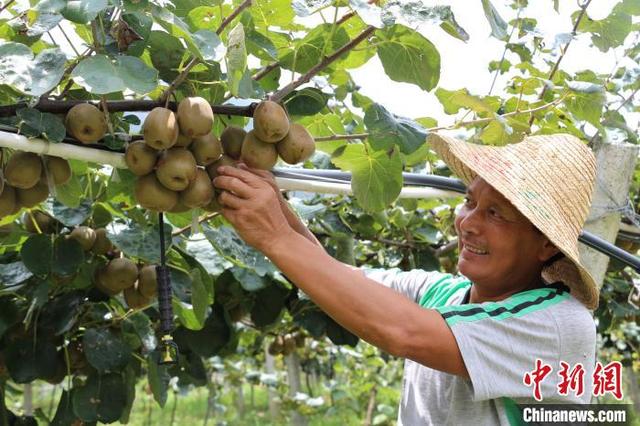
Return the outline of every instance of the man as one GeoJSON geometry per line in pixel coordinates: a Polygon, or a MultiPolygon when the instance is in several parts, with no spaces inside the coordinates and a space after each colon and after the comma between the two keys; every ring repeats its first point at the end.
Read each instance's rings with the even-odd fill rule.
{"type": "Polygon", "coordinates": [[[535,402],[534,396],[546,402],[589,402],[590,382],[585,384],[586,392],[559,392],[561,363],[583,366],[585,379],[591,378],[595,360],[595,325],[588,310],[597,307],[598,293],[594,281],[578,259],[577,238],[589,209],[595,173],[595,157],[583,143],[570,135],[533,136],[520,143],[499,148],[475,145],[433,134],[427,141],[459,178],[468,185],[467,198],[454,223],[459,239],[459,278],[433,271],[362,271],[343,264],[329,256],[305,227],[293,215],[264,176],[245,169],[222,167],[213,183],[223,191],[219,198],[225,216],[246,242],[264,253],[277,267],[336,321],[366,341],[394,355],[406,358],[399,424],[414,425],[508,424],[518,418],[515,403],[535,402]],[[541,363],[553,368],[544,381],[523,379],[541,363]]]}

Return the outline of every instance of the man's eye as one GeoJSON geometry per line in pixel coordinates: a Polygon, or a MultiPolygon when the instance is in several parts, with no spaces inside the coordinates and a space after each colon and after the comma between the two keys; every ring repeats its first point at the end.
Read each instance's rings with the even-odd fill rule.
{"type": "Polygon", "coordinates": [[[490,209],[490,214],[495,217],[501,217],[500,211],[499,213],[498,211],[494,209],[490,209]]]}

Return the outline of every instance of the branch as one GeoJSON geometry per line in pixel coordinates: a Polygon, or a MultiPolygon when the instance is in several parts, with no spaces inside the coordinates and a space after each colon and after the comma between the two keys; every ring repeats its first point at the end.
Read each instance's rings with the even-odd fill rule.
{"type": "MultiPolygon", "coordinates": [[[[552,79],[559,68],[559,66],[566,53],[567,50],[576,34],[579,25],[583,17],[585,16],[587,7],[588,7],[592,0],[586,0],[586,2],[580,6],[581,8],[580,14],[578,16],[572,30],[572,38],[566,43],[562,49],[562,53],[552,68],[547,78],[548,80],[552,79]]],[[[539,97],[540,101],[544,97],[549,87],[545,85],[539,97]]],[[[529,126],[531,126],[535,120],[535,116],[531,115],[529,122],[529,126]]]]}
{"type": "MultiPolygon", "coordinates": [[[[193,57],[182,71],[165,91],[161,97],[161,100],[166,101],[176,89],[176,88],[182,84],[193,67],[197,65],[202,61],[197,57],[193,57]]],[[[251,5],[252,0],[245,0],[225,19],[222,22],[216,32],[219,36],[229,24],[245,9],[251,5]]]]}
{"type": "Polygon", "coordinates": [[[314,137],[315,142],[332,141],[340,140],[359,139],[366,139],[369,135],[369,133],[363,133],[359,134],[350,134],[338,135],[324,136],[314,137]]]}
{"type": "Polygon", "coordinates": [[[615,112],[617,112],[622,108],[628,103],[633,100],[633,99],[640,89],[640,87],[638,87],[631,93],[629,97],[624,100],[616,109],[615,112]]]}
{"type": "Polygon", "coordinates": [[[375,31],[375,27],[369,25],[364,31],[352,40],[343,46],[330,56],[326,57],[319,63],[298,79],[279,90],[270,97],[271,100],[277,102],[281,100],[298,87],[303,84],[308,82],[316,75],[346,52],[352,49],[361,42],[366,39],[375,31]]]}
{"type": "MultiPolygon", "coordinates": [[[[89,48],[74,60],[67,68],[64,72],[61,81],[70,76],[70,75],[82,59],[93,52],[93,48],[89,46],[89,48]]],[[[56,99],[62,99],[66,93],[73,83],[73,79],[69,79],[69,80],[61,92],[56,99]]],[[[43,99],[50,97],[48,96],[58,87],[53,87],[53,88],[41,95],[40,98],[43,99]]]]}
{"type": "Polygon", "coordinates": [[[15,0],[9,0],[8,2],[1,7],[0,8],[0,14],[3,11],[9,6],[15,2],[15,0]]]}
{"type": "MultiPolygon", "coordinates": [[[[107,101],[110,112],[141,111],[149,111],[158,106],[164,106],[164,102],[160,100],[120,100],[116,101],[107,101]]],[[[61,113],[65,113],[76,104],[88,102],[84,100],[77,100],[61,101],[45,99],[41,99],[34,108],[42,112],[61,113]]],[[[257,104],[253,103],[247,106],[221,105],[211,105],[212,109],[215,114],[251,117],[257,104]]],[[[29,108],[28,102],[21,102],[16,104],[0,106],[0,117],[13,116],[19,108],[29,108]]],[[[174,111],[177,109],[177,102],[169,102],[168,108],[174,111]]],[[[99,107],[100,101],[89,102],[99,107]]]]}
{"type": "MultiPolygon", "coordinates": [[[[209,220],[219,215],[221,213],[217,212],[215,212],[204,216],[200,218],[198,218],[198,224],[209,220]]],[[[190,224],[173,232],[172,235],[174,237],[182,234],[188,231],[192,228],[192,225],[190,224]]]]}

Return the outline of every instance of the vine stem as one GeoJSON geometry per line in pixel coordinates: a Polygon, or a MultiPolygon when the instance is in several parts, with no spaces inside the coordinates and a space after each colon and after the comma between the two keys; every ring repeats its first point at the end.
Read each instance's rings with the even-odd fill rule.
{"type": "MultiPolygon", "coordinates": [[[[559,66],[576,34],[579,25],[586,13],[586,10],[592,0],[586,0],[581,6],[580,12],[577,18],[571,33],[572,35],[571,39],[565,44],[561,50],[561,55],[555,63],[548,75],[547,80],[551,80],[559,68],[559,66]]],[[[548,90],[548,86],[545,85],[538,99],[542,99],[548,90]]],[[[529,126],[531,126],[535,120],[535,116],[532,114],[529,120],[529,126]]]]}
{"type": "MultiPolygon", "coordinates": [[[[193,67],[194,67],[202,61],[197,57],[193,57],[178,76],[174,80],[160,98],[164,100],[168,99],[171,95],[184,81],[193,67]]],[[[216,31],[216,34],[220,35],[229,24],[245,9],[251,5],[252,0],[245,0],[226,18],[222,22],[216,31]]]]}
{"type": "Polygon", "coordinates": [[[9,1],[0,7],[0,13],[6,9],[9,6],[15,2],[15,0],[9,0],[9,1]]]}
{"type": "Polygon", "coordinates": [[[375,31],[375,27],[369,25],[365,30],[352,40],[344,45],[330,56],[325,57],[315,66],[308,71],[308,72],[278,91],[271,95],[270,100],[277,102],[281,100],[302,84],[309,82],[312,78],[329,65],[339,58],[339,57],[353,48],[361,42],[366,39],[375,31]]]}
{"type": "MultiPolygon", "coordinates": [[[[188,231],[192,228],[192,224],[190,224],[173,232],[171,237],[177,236],[183,234],[188,231]]],[[[198,224],[205,222],[219,215],[221,213],[215,212],[204,216],[203,217],[198,219],[198,224]]]]}

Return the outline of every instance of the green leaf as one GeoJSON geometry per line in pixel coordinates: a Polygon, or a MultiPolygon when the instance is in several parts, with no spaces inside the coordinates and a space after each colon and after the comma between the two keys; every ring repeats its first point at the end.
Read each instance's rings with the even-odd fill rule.
{"type": "Polygon", "coordinates": [[[44,113],[32,108],[25,108],[17,111],[17,115],[20,121],[19,124],[20,132],[27,137],[40,137],[54,143],[61,142],[66,135],[65,127],[60,118],[53,114],[49,113],[44,113]]]}
{"type": "Polygon", "coordinates": [[[21,258],[26,267],[34,274],[40,276],[45,276],[49,274],[51,270],[51,262],[53,254],[53,249],[50,235],[38,234],[29,237],[22,246],[20,253],[21,258]]]}
{"type": "Polygon", "coordinates": [[[412,83],[424,90],[431,90],[437,85],[440,75],[440,54],[434,45],[427,39],[417,32],[399,24],[375,32],[380,38],[378,54],[386,74],[394,81],[412,83]]]}
{"type": "Polygon", "coordinates": [[[506,40],[508,37],[507,28],[508,24],[504,21],[495,8],[492,4],[490,0],[481,0],[484,12],[487,19],[491,27],[492,32],[492,36],[500,40],[506,40]]]}
{"type": "Polygon", "coordinates": [[[365,210],[370,212],[381,211],[397,198],[402,188],[402,164],[397,149],[374,151],[362,144],[349,144],[339,156],[332,158],[332,162],[341,169],[352,172],[352,179],[351,186],[356,197],[365,210]]]}
{"type": "Polygon", "coordinates": [[[282,67],[288,69],[301,73],[305,73],[320,62],[323,57],[333,52],[349,42],[349,36],[344,28],[340,27],[332,31],[332,24],[321,24],[312,29],[302,40],[298,41],[294,47],[285,55],[281,58],[280,63],[282,67]]]}
{"type": "Polygon", "coordinates": [[[155,401],[163,408],[167,402],[169,382],[171,378],[167,371],[167,366],[159,364],[161,354],[157,350],[148,355],[147,360],[148,376],[148,381],[155,401]]]}
{"type": "Polygon", "coordinates": [[[156,88],[158,72],[150,68],[138,58],[130,56],[118,56],[115,61],[104,55],[94,55],[81,61],[72,72],[72,76],[75,82],[82,86],[91,93],[98,94],[105,94],[122,91],[128,89],[140,94],[145,94],[156,88]]]}
{"type": "Polygon", "coordinates": [[[384,4],[383,12],[385,24],[390,25],[397,21],[406,22],[413,27],[425,24],[437,24],[450,35],[464,41],[469,41],[469,35],[456,21],[450,6],[426,6],[423,1],[415,0],[390,0],[384,4]]]}
{"type": "Polygon", "coordinates": [[[124,368],[128,363],[131,358],[131,349],[120,336],[110,329],[89,329],[85,331],[83,339],[83,347],[88,362],[101,373],[109,371],[118,371],[124,368]]]}
{"type": "Polygon", "coordinates": [[[171,81],[177,77],[179,68],[184,54],[184,48],[179,39],[163,31],[153,31],[149,34],[148,45],[152,65],[158,70],[160,78],[166,81],[171,81]]]}
{"type": "Polygon", "coordinates": [[[253,2],[251,7],[249,10],[252,16],[256,26],[260,29],[266,30],[271,26],[275,26],[285,28],[291,27],[295,16],[294,11],[292,7],[291,0],[261,0],[253,2]]]}
{"type": "Polygon", "coordinates": [[[229,88],[231,95],[238,96],[239,85],[247,66],[247,53],[245,45],[245,35],[243,26],[240,22],[229,32],[227,46],[227,76],[229,88]]]}
{"type": "Polygon", "coordinates": [[[68,0],[65,8],[61,12],[64,17],[69,20],[81,24],[85,24],[95,19],[99,13],[108,7],[108,0],[68,0]]]}
{"type": "MultiPolygon", "coordinates": [[[[296,121],[305,127],[313,137],[329,136],[346,133],[345,127],[340,118],[337,114],[318,114],[311,116],[305,116],[296,121]]],[[[338,148],[348,143],[344,140],[334,141],[316,142],[316,148],[329,154],[331,154],[338,148]]]]}
{"type": "Polygon", "coordinates": [[[568,85],[574,95],[564,101],[567,108],[577,120],[584,120],[599,128],[600,121],[605,100],[605,92],[602,86],[589,83],[578,84],[580,82],[572,82],[572,85],[568,85]]]}
{"type": "Polygon", "coordinates": [[[172,304],[173,310],[179,321],[181,325],[187,329],[192,330],[201,330],[204,326],[204,321],[199,320],[194,310],[193,305],[188,304],[182,301],[175,296],[172,300],[172,304]]]}
{"type": "Polygon", "coordinates": [[[246,46],[248,53],[252,54],[261,59],[268,60],[277,60],[278,52],[274,44],[268,37],[257,31],[249,29],[246,32],[246,46]]]}
{"type": "Polygon", "coordinates": [[[237,281],[238,281],[243,289],[249,292],[254,292],[262,289],[267,287],[270,283],[267,277],[261,276],[250,270],[250,269],[238,267],[234,267],[230,270],[237,281]]]}
{"type": "MultiPolygon", "coordinates": [[[[156,225],[142,225],[132,222],[128,226],[113,232],[108,230],[108,239],[126,255],[142,259],[152,263],[160,263],[160,244],[159,227],[156,225]]],[[[171,227],[165,223],[164,234],[166,249],[169,250],[171,243],[171,227]]]]}
{"type": "Polygon", "coordinates": [[[54,241],[53,252],[53,257],[52,272],[61,276],[69,276],[74,274],[77,272],[84,261],[84,251],[77,240],[65,238],[67,236],[60,236],[54,241]]]}
{"type": "MultiPolygon", "coordinates": [[[[594,45],[603,52],[607,52],[610,49],[622,45],[627,36],[632,30],[632,18],[627,11],[628,3],[618,3],[613,9],[610,15],[601,20],[582,19],[577,27],[577,31],[591,33],[591,38],[594,45]]],[[[572,16],[574,23],[580,12],[576,11],[572,16]]]]}
{"type": "Polygon", "coordinates": [[[78,226],[87,220],[91,214],[93,206],[93,202],[89,199],[85,199],[80,202],[79,207],[69,207],[57,201],[53,202],[51,209],[53,216],[62,223],[67,226],[72,227],[78,226]]]}
{"type": "Polygon", "coordinates": [[[126,387],[121,374],[113,373],[102,375],[90,375],[85,384],[79,388],[74,388],[72,395],[73,409],[75,414],[82,420],[86,422],[90,422],[113,423],[119,419],[127,404],[127,394],[126,387]]]}
{"type": "Polygon", "coordinates": [[[461,89],[454,91],[449,91],[442,88],[438,88],[435,93],[436,96],[443,106],[445,113],[450,114],[456,114],[462,108],[470,109],[475,112],[482,113],[480,112],[488,113],[491,115],[494,113],[494,109],[484,100],[476,96],[469,94],[468,89],[461,89]]]}
{"type": "Polygon", "coordinates": [[[206,318],[206,311],[209,304],[209,298],[207,290],[203,282],[200,269],[194,267],[190,272],[192,279],[192,285],[191,302],[196,319],[201,324],[203,324],[206,318]]]}
{"type": "Polygon", "coordinates": [[[0,84],[6,84],[28,95],[39,96],[56,86],[62,77],[66,60],[64,53],[59,48],[44,49],[34,58],[32,50],[24,44],[9,42],[0,44],[0,84]]]}
{"type": "Polygon", "coordinates": [[[48,377],[57,368],[58,358],[55,344],[51,341],[42,336],[35,337],[32,335],[25,334],[14,340],[3,350],[4,361],[11,377],[17,383],[28,383],[38,378],[48,377]]]}
{"type": "Polygon", "coordinates": [[[0,285],[3,287],[10,287],[15,286],[24,282],[33,276],[33,274],[22,261],[13,262],[4,264],[0,264],[0,285]]]}
{"type": "Polygon", "coordinates": [[[304,17],[309,16],[316,12],[317,10],[326,6],[332,3],[332,0],[293,0],[291,3],[291,7],[292,7],[297,16],[304,17]]]}
{"type": "Polygon", "coordinates": [[[215,355],[221,351],[227,344],[230,340],[232,335],[232,331],[225,319],[223,306],[215,304],[209,316],[205,322],[203,329],[198,331],[187,330],[185,334],[187,343],[190,349],[197,354],[204,357],[210,357],[215,355]]]}
{"type": "Polygon", "coordinates": [[[412,120],[395,116],[389,112],[381,105],[375,103],[368,107],[365,112],[364,123],[369,133],[369,140],[374,149],[379,150],[388,149],[397,145],[404,154],[410,154],[424,145],[427,134],[425,130],[418,124],[412,120]]]}
{"type": "Polygon", "coordinates": [[[285,300],[288,294],[288,290],[274,282],[267,287],[257,291],[255,294],[257,302],[253,306],[250,313],[252,322],[258,327],[265,327],[274,323],[279,317],[285,305],[285,300]]]}
{"type": "Polygon", "coordinates": [[[284,100],[285,105],[290,115],[315,115],[325,108],[330,97],[329,95],[325,94],[317,88],[305,88],[299,91],[295,91],[288,95],[284,100]]]}

